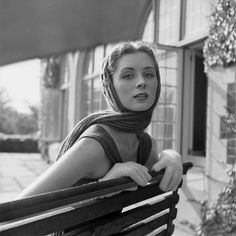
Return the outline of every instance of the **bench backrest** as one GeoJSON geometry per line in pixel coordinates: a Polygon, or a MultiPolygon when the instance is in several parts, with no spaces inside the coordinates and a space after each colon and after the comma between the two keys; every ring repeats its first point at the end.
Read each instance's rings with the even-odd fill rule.
{"type": "MultiPolygon", "coordinates": [[[[179,199],[178,190],[173,192],[163,193],[158,186],[163,175],[163,171],[158,173],[151,173],[153,177],[149,184],[143,187],[138,187],[137,191],[123,191],[137,185],[127,177],[102,182],[94,183],[84,186],[75,187],[4,203],[0,204],[0,236],[20,235],[24,236],[31,235],[46,235],[53,232],[63,230],[64,235],[144,235],[172,235],[174,228],[173,220],[176,218],[177,212],[176,205],[179,199]],[[120,191],[122,192],[111,196],[110,195],[120,191]]],[[[188,169],[192,167],[192,163],[184,163],[184,174],[186,174],[188,169]]]]}

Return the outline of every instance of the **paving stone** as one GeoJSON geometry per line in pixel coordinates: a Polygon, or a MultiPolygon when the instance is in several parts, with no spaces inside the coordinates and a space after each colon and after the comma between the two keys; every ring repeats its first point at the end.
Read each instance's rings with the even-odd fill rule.
{"type": "Polygon", "coordinates": [[[17,194],[14,190],[14,192],[1,193],[0,196],[0,203],[2,203],[14,200],[15,199],[16,199],[17,194]]]}
{"type": "Polygon", "coordinates": [[[0,153],[0,203],[3,202],[13,200],[20,192],[37,178],[41,174],[50,166],[46,162],[42,160],[40,154],[16,153],[0,153]]]}
{"type": "Polygon", "coordinates": [[[21,189],[19,185],[17,183],[14,178],[1,178],[0,181],[0,192],[3,193],[12,192],[17,191],[15,192],[21,191],[21,189]]]}

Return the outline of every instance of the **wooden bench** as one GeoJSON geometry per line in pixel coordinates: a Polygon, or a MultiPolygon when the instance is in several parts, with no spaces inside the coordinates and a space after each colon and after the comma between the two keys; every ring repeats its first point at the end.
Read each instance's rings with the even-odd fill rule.
{"type": "MultiPolygon", "coordinates": [[[[99,235],[103,236],[108,235],[169,235],[173,234],[174,226],[173,221],[176,217],[177,213],[176,205],[179,199],[178,190],[173,192],[163,193],[158,186],[163,175],[163,171],[158,173],[151,173],[153,177],[149,184],[143,187],[138,187],[137,191],[123,191],[137,185],[130,179],[125,177],[107,181],[90,184],[86,186],[75,187],[48,193],[0,204],[0,236],[15,236],[20,235],[24,236],[31,235],[45,235],[60,230],[66,229],[63,235],[99,235]],[[123,192],[110,196],[103,196],[119,192],[123,192]]],[[[192,163],[184,163],[184,175],[192,167],[192,163]]]]}

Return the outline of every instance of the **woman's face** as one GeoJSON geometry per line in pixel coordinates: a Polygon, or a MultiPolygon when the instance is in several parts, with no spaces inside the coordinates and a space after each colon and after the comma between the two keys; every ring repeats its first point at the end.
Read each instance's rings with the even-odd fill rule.
{"type": "Polygon", "coordinates": [[[129,110],[136,111],[142,111],[146,110],[152,106],[155,100],[158,83],[157,76],[154,64],[152,60],[149,55],[144,52],[135,53],[124,55],[118,60],[117,64],[116,69],[113,75],[113,81],[114,87],[122,105],[129,110]]]}

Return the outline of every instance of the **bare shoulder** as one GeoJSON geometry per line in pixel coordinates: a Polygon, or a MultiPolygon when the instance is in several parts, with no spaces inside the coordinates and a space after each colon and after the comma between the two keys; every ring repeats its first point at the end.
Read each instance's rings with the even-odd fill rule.
{"type": "Polygon", "coordinates": [[[89,134],[89,130],[93,128],[94,127],[89,127],[89,129],[84,132],[85,133],[80,136],[84,138],[82,138],[76,143],[73,146],[74,151],[77,157],[79,157],[81,163],[84,163],[85,168],[87,168],[86,177],[94,178],[98,178],[103,177],[110,168],[111,164],[101,144],[95,139],[86,135],[87,134],[89,134]]]}

